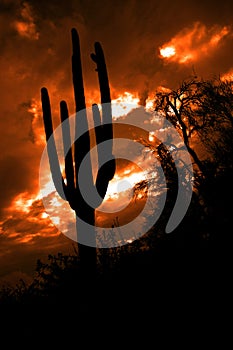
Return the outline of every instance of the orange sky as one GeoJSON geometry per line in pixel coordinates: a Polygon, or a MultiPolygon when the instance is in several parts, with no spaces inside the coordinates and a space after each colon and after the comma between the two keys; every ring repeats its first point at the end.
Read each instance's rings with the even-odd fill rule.
{"type": "Polygon", "coordinates": [[[61,234],[44,213],[44,208],[38,197],[39,189],[39,165],[45,142],[41,115],[40,90],[42,86],[46,86],[50,94],[55,126],[58,124],[58,112],[60,99],[64,99],[68,102],[70,113],[74,112],[71,70],[71,44],[70,31],[72,27],[76,27],[80,35],[87,106],[99,102],[97,78],[94,65],[90,58],[94,42],[100,41],[104,49],[113,99],[123,98],[143,104],[151,99],[156,87],[174,88],[184,79],[195,73],[203,77],[215,75],[229,76],[233,71],[232,49],[233,39],[232,17],[233,4],[230,0],[222,2],[212,1],[149,1],[130,0],[122,1],[101,1],[101,5],[94,1],[54,1],[36,0],[30,1],[2,0],[0,4],[0,22],[1,112],[0,125],[1,133],[0,144],[1,148],[0,165],[0,281],[7,275],[31,274],[37,257],[45,257],[52,252],[72,250],[72,244],[68,238],[61,234]]]}

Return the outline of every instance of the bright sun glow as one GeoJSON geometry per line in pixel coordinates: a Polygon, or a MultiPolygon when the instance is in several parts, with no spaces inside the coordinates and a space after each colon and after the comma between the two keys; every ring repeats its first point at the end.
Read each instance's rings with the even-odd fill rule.
{"type": "Polygon", "coordinates": [[[27,213],[31,212],[30,211],[30,208],[35,199],[29,198],[28,199],[29,195],[27,192],[23,192],[25,193],[20,193],[15,199],[13,205],[16,210],[21,211],[27,213]]]}
{"type": "Polygon", "coordinates": [[[110,200],[116,198],[118,198],[122,192],[132,189],[137,183],[143,180],[145,180],[145,175],[142,171],[140,172],[134,172],[130,174],[127,172],[131,170],[126,169],[121,177],[117,176],[116,175],[110,183],[109,182],[108,190],[106,194],[105,201],[110,200]]]}
{"type": "Polygon", "coordinates": [[[219,44],[223,38],[230,34],[230,28],[226,26],[222,27],[215,25],[211,27],[206,26],[200,22],[195,22],[192,26],[184,28],[173,37],[168,42],[164,43],[160,49],[160,57],[175,62],[182,64],[202,58],[205,55],[209,55],[215,50],[219,49],[219,44]]]}
{"type": "Polygon", "coordinates": [[[145,109],[148,111],[153,111],[154,109],[154,95],[150,95],[152,96],[148,96],[148,98],[146,100],[146,104],[145,109]]]}
{"type": "Polygon", "coordinates": [[[124,92],[123,94],[118,95],[118,97],[117,98],[112,100],[112,109],[113,117],[117,118],[118,117],[126,115],[134,108],[138,106],[139,102],[140,101],[138,96],[136,96],[133,94],[128,92],[124,92]]]}
{"type": "Polygon", "coordinates": [[[233,81],[233,70],[230,70],[230,71],[222,75],[221,78],[222,81],[233,81]]]}
{"type": "Polygon", "coordinates": [[[171,46],[167,46],[169,47],[161,48],[160,51],[160,55],[165,58],[168,58],[175,55],[176,53],[175,47],[171,46]]]}

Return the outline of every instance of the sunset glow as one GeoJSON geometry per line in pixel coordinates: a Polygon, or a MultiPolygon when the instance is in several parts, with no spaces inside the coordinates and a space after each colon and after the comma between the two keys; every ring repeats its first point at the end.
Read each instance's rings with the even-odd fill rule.
{"type": "Polygon", "coordinates": [[[164,48],[161,48],[160,51],[160,55],[165,58],[168,58],[175,55],[176,53],[175,47],[168,46],[164,48]]]}
{"type": "Polygon", "coordinates": [[[207,27],[199,22],[195,22],[192,27],[185,28],[179,32],[168,42],[163,45],[160,49],[160,57],[164,59],[168,59],[175,62],[182,64],[200,59],[210,54],[214,49],[215,51],[223,38],[230,34],[230,29],[226,26],[221,27],[217,26],[207,27]]]}
{"type": "Polygon", "coordinates": [[[30,208],[35,199],[34,198],[30,198],[30,194],[26,192],[20,194],[14,199],[13,204],[14,209],[20,211],[27,213],[31,212],[30,211],[30,208]]]}
{"type": "Polygon", "coordinates": [[[112,109],[113,117],[117,118],[118,117],[126,115],[134,108],[138,105],[139,101],[140,101],[139,98],[132,93],[126,91],[122,94],[119,94],[118,97],[112,100],[112,109]]]}
{"type": "Polygon", "coordinates": [[[45,145],[45,140],[44,129],[41,122],[42,121],[41,118],[42,118],[41,111],[40,101],[36,101],[36,99],[32,99],[29,107],[27,110],[32,116],[32,123],[31,128],[32,128],[31,132],[32,134],[33,142],[39,146],[40,145],[45,145]]]}
{"type": "Polygon", "coordinates": [[[225,81],[223,80],[232,81],[233,79],[233,70],[230,70],[230,71],[222,75],[221,76],[221,80],[222,80],[225,81]]]}
{"type": "MultiPolygon", "coordinates": [[[[96,139],[92,109],[93,104],[98,104],[102,121],[101,100],[109,85],[110,90],[113,124],[119,124],[113,130],[113,150],[108,153],[116,158],[116,172],[111,181],[105,180],[108,185],[106,196],[94,211],[100,228],[112,227],[116,214],[125,223],[138,214],[146,201],[151,205],[151,196],[155,201],[152,208],[159,208],[162,195],[166,190],[166,183],[160,183],[163,178],[163,165],[158,146],[172,137],[172,127],[176,128],[181,136],[191,127],[188,114],[181,118],[188,127],[182,130],[174,111],[163,95],[169,93],[170,102],[176,101],[176,112],[182,112],[178,98],[171,97],[183,81],[194,76],[200,77],[204,80],[217,75],[223,80],[233,81],[233,62],[232,58],[233,36],[233,2],[226,0],[222,4],[193,1],[164,2],[147,1],[104,2],[103,7],[100,2],[82,1],[55,1],[3,0],[0,5],[1,73],[1,109],[0,128],[1,132],[0,179],[0,277],[12,272],[29,273],[37,259],[59,251],[68,252],[73,243],[69,233],[76,222],[76,212],[70,206],[68,201],[61,198],[57,192],[51,174],[52,160],[49,164],[42,107],[43,86],[48,90],[51,109],[52,125],[61,173],[67,186],[61,125],[60,102],[66,101],[70,120],[72,143],[75,133],[75,113],[77,105],[75,98],[87,109],[87,125],[84,131],[90,130],[90,154],[94,184],[99,168],[99,162],[105,161],[105,148],[100,155],[100,147],[96,147],[96,139]],[[79,77],[84,82],[74,89],[74,29],[77,29],[80,46],[82,75],[78,67],[79,77]],[[108,79],[104,76],[105,84],[103,88],[95,60],[96,43],[100,43],[103,50],[108,79]],[[166,122],[167,117],[174,122],[170,128],[166,122]],[[44,164],[41,158],[46,154],[44,164]]],[[[140,230],[151,217],[151,212],[149,208],[129,232],[140,230]]],[[[192,135],[201,134],[196,126],[189,132],[191,148],[193,142],[192,135]]],[[[87,192],[88,184],[92,188],[92,180],[86,176],[83,193],[87,192]]],[[[182,91],[178,95],[184,103],[189,102],[189,95],[182,96],[182,91]]],[[[179,157],[178,146],[173,142],[176,147],[171,154],[179,157]]],[[[80,150],[81,160],[89,146],[80,150]]],[[[217,154],[224,152],[220,142],[217,154]]],[[[72,189],[72,197],[76,196],[78,191],[72,189]]],[[[81,124],[78,119],[77,129],[82,130],[81,124]]],[[[43,108],[49,109],[45,98],[43,108]]],[[[108,128],[97,128],[105,133],[108,128]]],[[[75,210],[81,201],[75,201],[75,210]]],[[[89,174],[91,168],[83,170],[89,174]]],[[[223,107],[216,121],[224,111],[223,107]]],[[[135,241],[129,236],[128,242],[135,241]]],[[[196,125],[194,117],[192,123],[196,125]]]]}
{"type": "Polygon", "coordinates": [[[128,170],[130,173],[130,169],[124,171],[124,174],[120,177],[118,176],[113,179],[109,184],[108,190],[105,199],[105,201],[110,200],[108,199],[118,198],[121,192],[123,192],[133,188],[136,184],[144,179],[145,179],[145,174],[142,172],[132,172],[128,175],[128,170]]]}
{"type": "Polygon", "coordinates": [[[37,30],[32,13],[32,11],[31,7],[27,2],[23,2],[20,14],[21,15],[21,19],[17,21],[14,22],[14,26],[20,36],[33,40],[38,40],[39,38],[39,33],[37,30]]]}

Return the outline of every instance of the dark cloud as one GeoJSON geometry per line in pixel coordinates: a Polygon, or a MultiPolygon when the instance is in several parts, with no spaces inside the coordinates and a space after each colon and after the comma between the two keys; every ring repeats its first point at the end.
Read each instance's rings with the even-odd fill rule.
{"type": "Polygon", "coordinates": [[[26,208],[21,208],[13,207],[8,211],[7,216],[0,224],[0,286],[5,281],[14,283],[19,281],[19,278],[32,277],[35,272],[36,263],[38,258],[39,259],[46,261],[49,254],[56,254],[59,252],[68,253],[72,253],[73,249],[72,241],[59,232],[48,217],[43,218],[41,215],[44,213],[44,208],[42,202],[39,200],[35,200],[26,208]]]}
{"type": "Polygon", "coordinates": [[[183,65],[173,62],[169,63],[159,58],[159,47],[168,42],[181,31],[198,21],[208,29],[215,25],[222,26],[231,26],[233,5],[231,1],[218,2],[208,1],[197,2],[180,0],[172,2],[168,1],[100,1],[47,1],[43,0],[23,1],[3,0],[0,6],[1,27],[0,38],[2,54],[0,58],[1,70],[1,112],[0,127],[2,135],[0,142],[2,152],[1,157],[1,209],[11,201],[13,195],[26,190],[31,190],[35,183],[35,179],[42,149],[41,145],[32,144],[35,140],[37,131],[43,132],[40,101],[40,88],[45,85],[49,90],[55,123],[58,123],[59,100],[64,99],[68,101],[70,113],[74,112],[71,72],[71,39],[70,30],[74,25],[78,30],[80,35],[86,94],[88,98],[93,97],[99,102],[97,75],[90,57],[95,41],[100,41],[103,46],[108,68],[113,97],[124,91],[138,92],[142,102],[146,94],[151,92],[159,85],[173,86],[193,73],[193,68],[199,74],[216,74],[228,72],[232,67],[232,37],[226,37],[215,51],[207,57],[201,57],[198,61],[183,65]],[[29,106],[34,99],[38,105],[38,114],[36,124],[32,114],[28,112],[29,106]],[[11,173],[6,182],[6,175],[11,173]]]}

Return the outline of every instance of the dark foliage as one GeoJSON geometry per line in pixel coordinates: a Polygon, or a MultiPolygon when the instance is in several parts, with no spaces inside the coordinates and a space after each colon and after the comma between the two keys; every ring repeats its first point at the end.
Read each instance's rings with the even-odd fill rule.
{"type": "MultiPolygon", "coordinates": [[[[49,256],[47,262],[38,261],[34,281],[28,286],[22,281],[13,289],[2,288],[0,302],[2,313],[13,321],[15,326],[20,319],[33,336],[38,335],[39,329],[46,334],[54,331],[57,339],[66,332],[72,335],[74,331],[81,336],[85,330],[96,329],[102,336],[107,332],[114,332],[118,338],[131,324],[140,333],[141,326],[148,323],[149,317],[154,326],[167,327],[182,320],[182,327],[191,320],[197,320],[198,325],[207,326],[210,321],[218,322],[216,316],[221,317],[224,310],[230,313],[232,302],[232,289],[231,285],[233,248],[232,233],[233,164],[231,151],[233,146],[232,129],[229,123],[225,131],[225,117],[232,118],[230,112],[233,90],[223,90],[218,97],[214,83],[195,80],[195,82],[183,84],[183,88],[192,85],[201,88],[198,99],[206,103],[206,116],[217,112],[217,119],[210,122],[207,129],[202,130],[200,140],[206,145],[210,145],[206,158],[201,161],[205,173],[200,172],[198,166],[194,176],[194,190],[191,203],[187,213],[180,225],[171,234],[165,234],[164,230],[176,193],[176,182],[177,174],[167,148],[161,147],[157,150],[165,173],[168,186],[170,190],[164,211],[153,229],[140,239],[121,247],[97,249],[98,267],[95,277],[91,280],[86,281],[80,270],[78,254],[74,248],[74,255],[64,255],[60,253],[54,256],[49,256]],[[218,102],[220,98],[218,110],[213,109],[213,104],[218,102]],[[219,151],[217,140],[221,138],[221,148],[219,151]],[[223,114],[226,108],[228,115],[223,114]],[[216,132],[216,142],[213,142],[216,132]],[[72,321],[74,315],[76,321],[72,321]]],[[[200,115],[203,108],[197,110],[197,93],[189,96],[189,111],[192,124],[195,112],[200,115]],[[191,112],[193,95],[195,107],[191,112]]]]}

